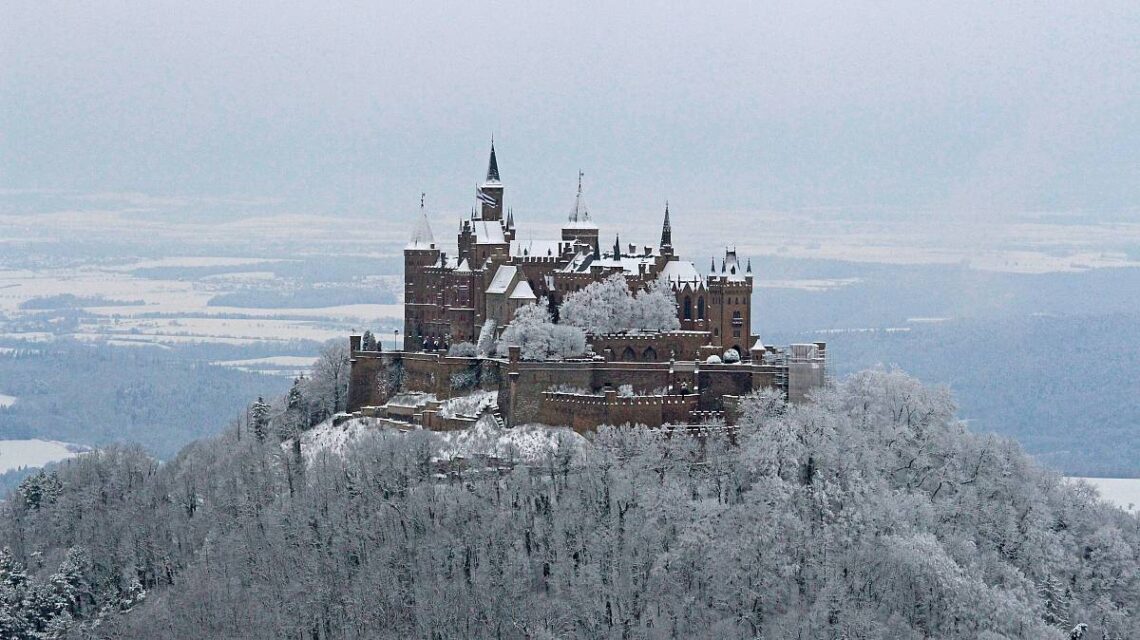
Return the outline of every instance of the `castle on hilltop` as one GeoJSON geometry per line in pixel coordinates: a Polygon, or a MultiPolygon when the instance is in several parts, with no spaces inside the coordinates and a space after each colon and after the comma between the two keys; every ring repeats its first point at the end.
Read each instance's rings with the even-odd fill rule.
{"type": "Polygon", "coordinates": [[[405,250],[403,351],[382,352],[374,341],[352,335],[349,410],[431,428],[456,428],[477,416],[457,416],[444,406],[447,399],[480,390],[496,392],[495,418],[508,425],[535,422],[589,429],[602,424],[690,425],[733,420],[737,398],[765,386],[781,390],[794,402],[825,381],[826,344],[798,344],[784,350],[765,345],[752,330],[753,275],[751,261],[742,264],[734,249],[727,248],[718,268],[715,258],[707,275],[675,254],[668,203],[656,245],[623,244],[616,235],[612,246],[604,246],[583,197],[581,173],[573,205],[556,241],[520,240],[513,211],[507,207],[493,142],[485,181],[476,190],[476,208],[459,222],[455,254],[436,245],[422,197],[417,223],[405,250]],[[633,291],[643,290],[656,280],[665,283],[675,298],[679,330],[651,332],[628,331],[586,336],[591,355],[561,360],[524,361],[517,346],[509,346],[506,359],[452,348],[457,345],[497,340],[521,306],[546,301],[556,319],[559,305],[567,295],[619,274],[633,291]]]}

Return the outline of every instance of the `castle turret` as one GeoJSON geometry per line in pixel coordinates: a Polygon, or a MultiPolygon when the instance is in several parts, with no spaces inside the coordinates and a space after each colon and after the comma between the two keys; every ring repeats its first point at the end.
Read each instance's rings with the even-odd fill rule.
{"type": "Polygon", "coordinates": [[[753,289],[753,277],[749,269],[740,263],[735,249],[726,249],[719,273],[713,272],[706,278],[711,301],[709,307],[709,320],[713,343],[721,346],[726,349],[735,348],[743,357],[748,354],[751,335],[751,297],[753,289]]]}
{"type": "Polygon", "coordinates": [[[568,216],[568,222],[563,226],[561,237],[564,242],[578,241],[589,246],[593,254],[599,254],[599,231],[597,225],[591,220],[589,211],[583,198],[582,183],[583,173],[579,170],[577,191],[574,204],[568,216]]]}
{"type": "Polygon", "coordinates": [[[423,337],[429,334],[428,326],[439,314],[439,289],[428,270],[440,261],[441,253],[435,243],[426,212],[425,197],[421,193],[421,205],[418,219],[410,239],[404,250],[405,295],[404,350],[418,350],[422,343],[423,337]]]}

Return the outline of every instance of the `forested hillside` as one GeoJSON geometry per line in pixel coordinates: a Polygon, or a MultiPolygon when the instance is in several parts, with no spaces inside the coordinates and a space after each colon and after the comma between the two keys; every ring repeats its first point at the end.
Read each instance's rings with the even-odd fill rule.
{"type": "Polygon", "coordinates": [[[807,405],[788,406],[768,392],[752,396],[736,437],[717,430],[700,439],[631,428],[604,428],[587,447],[555,447],[540,461],[502,460],[490,466],[445,464],[432,433],[379,433],[359,437],[344,453],[310,452],[244,425],[191,445],[162,466],[136,449],[114,448],[61,465],[56,476],[38,476],[1,507],[0,538],[11,547],[0,566],[0,635],[7,637],[194,638],[618,638],[663,637],[1063,639],[1075,628],[1087,638],[1140,638],[1140,519],[1096,501],[1089,491],[1039,467],[1011,441],[970,434],[958,420],[949,394],[892,371],[859,372],[807,405]]]}
{"type": "Polygon", "coordinates": [[[925,382],[949,384],[961,402],[960,414],[975,432],[994,432],[1014,438],[1043,463],[1068,475],[1140,478],[1140,399],[1135,372],[1140,371],[1140,314],[1117,314],[1098,316],[1078,315],[988,319],[963,319],[901,325],[896,329],[774,335],[784,341],[828,340],[834,372],[840,377],[877,364],[897,364],[925,382]]]}

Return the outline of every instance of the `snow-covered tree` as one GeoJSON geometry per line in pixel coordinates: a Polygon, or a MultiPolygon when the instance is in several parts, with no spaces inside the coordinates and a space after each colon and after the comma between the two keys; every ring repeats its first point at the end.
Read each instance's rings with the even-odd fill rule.
{"type": "Polygon", "coordinates": [[[560,323],[581,327],[586,333],[596,334],[613,333],[629,331],[665,331],[679,328],[676,301],[667,282],[660,280],[651,283],[646,290],[635,293],[631,291],[625,277],[619,273],[602,281],[593,283],[566,296],[560,308],[560,323]]]}
{"type": "Polygon", "coordinates": [[[248,414],[249,428],[254,434],[258,441],[264,441],[268,431],[270,411],[270,407],[260,395],[257,400],[250,408],[248,414]]]}
{"type": "Polygon", "coordinates": [[[377,341],[374,335],[370,330],[366,330],[362,336],[361,341],[361,351],[377,351],[377,341]]]}
{"type": "Polygon", "coordinates": [[[487,318],[484,323],[480,331],[476,347],[477,355],[481,357],[492,355],[495,351],[495,334],[497,326],[496,321],[492,318],[487,318]]]}
{"type": "Polygon", "coordinates": [[[498,351],[500,355],[506,355],[510,346],[515,345],[521,347],[521,358],[528,360],[560,359],[584,355],[586,349],[585,334],[580,328],[573,326],[554,324],[545,300],[520,307],[511,322],[503,332],[498,343],[498,351]]]}

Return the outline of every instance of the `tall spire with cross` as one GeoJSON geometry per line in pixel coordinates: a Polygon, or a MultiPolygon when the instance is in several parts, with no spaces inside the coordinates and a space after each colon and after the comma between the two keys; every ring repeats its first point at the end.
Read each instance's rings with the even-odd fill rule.
{"type": "Polygon", "coordinates": [[[667,249],[672,249],[671,236],[671,227],[668,201],[665,202],[665,212],[663,225],[661,234],[660,247],[663,250],[667,249]]]}

